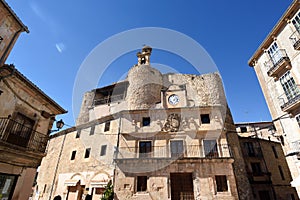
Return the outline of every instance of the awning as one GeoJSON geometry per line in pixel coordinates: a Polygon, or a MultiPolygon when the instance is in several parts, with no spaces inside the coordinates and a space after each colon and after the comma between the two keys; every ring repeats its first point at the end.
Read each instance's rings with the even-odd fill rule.
{"type": "Polygon", "coordinates": [[[65,180],[64,185],[67,186],[76,186],[78,182],[78,180],[65,180]]]}
{"type": "Polygon", "coordinates": [[[94,180],[90,182],[91,187],[105,188],[107,186],[108,182],[107,180],[98,180],[100,181],[96,180],[94,180]]]}

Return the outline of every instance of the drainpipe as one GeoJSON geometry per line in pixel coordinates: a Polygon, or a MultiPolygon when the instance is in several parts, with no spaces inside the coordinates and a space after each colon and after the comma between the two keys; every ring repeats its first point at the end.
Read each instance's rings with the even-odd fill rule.
{"type": "Polygon", "coordinates": [[[50,192],[49,196],[49,200],[51,200],[51,196],[53,191],[55,181],[58,169],[59,163],[61,158],[62,152],[66,137],[67,133],[65,133],[64,136],[60,151],[56,166],[55,168],[54,175],[52,183],[50,192]]]}
{"type": "Polygon", "coordinates": [[[9,43],[2,56],[0,60],[0,65],[2,66],[4,62],[4,59],[7,55],[9,51],[9,50],[12,46],[16,38],[20,32],[24,31],[23,27],[22,29],[18,30],[14,35],[9,43]]]}
{"type": "MultiPolygon", "coordinates": [[[[119,144],[121,129],[121,120],[122,118],[123,117],[119,116],[119,125],[118,129],[117,144],[116,151],[114,157],[115,160],[118,156],[119,150],[119,144]]],[[[114,160],[114,170],[113,185],[114,189],[115,189],[115,185],[116,173],[116,163],[114,160]]],[[[114,198],[116,198],[116,194],[114,191],[114,198]]]]}

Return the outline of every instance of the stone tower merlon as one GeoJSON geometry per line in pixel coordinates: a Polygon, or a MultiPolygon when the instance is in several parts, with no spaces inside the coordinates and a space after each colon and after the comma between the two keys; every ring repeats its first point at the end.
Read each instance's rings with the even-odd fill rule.
{"type": "Polygon", "coordinates": [[[143,65],[141,64],[149,65],[150,63],[150,58],[152,50],[153,49],[149,46],[145,46],[142,48],[142,52],[138,52],[137,54],[138,60],[138,65],[143,65]]]}

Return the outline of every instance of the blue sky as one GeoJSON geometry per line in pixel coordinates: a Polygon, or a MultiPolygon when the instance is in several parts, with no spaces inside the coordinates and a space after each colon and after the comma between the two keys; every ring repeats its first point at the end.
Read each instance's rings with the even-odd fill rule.
{"type": "MultiPolygon", "coordinates": [[[[20,71],[69,112],[56,118],[62,118],[68,125],[74,125],[72,102],[73,88],[77,72],[85,59],[97,45],[114,35],[130,29],[146,27],[158,27],[170,29],[180,32],[192,38],[204,47],[216,64],[223,79],[227,99],[235,122],[264,121],[271,119],[257,79],[253,69],[246,64],[248,60],[293,0],[276,1],[272,0],[253,0],[249,1],[233,0],[219,0],[211,1],[207,0],[141,1],[132,0],[106,1],[93,0],[87,1],[80,0],[76,1],[67,0],[63,1],[54,0],[50,1],[32,0],[25,0],[19,1],[7,0],[7,2],[29,29],[30,33],[22,33],[6,63],[13,63],[20,71]]],[[[136,61],[135,51],[121,56],[110,65],[108,70],[100,81],[99,85],[106,85],[119,79],[136,61]]],[[[193,73],[187,61],[171,53],[153,49],[152,61],[176,68],[181,73],[193,73]]]]}

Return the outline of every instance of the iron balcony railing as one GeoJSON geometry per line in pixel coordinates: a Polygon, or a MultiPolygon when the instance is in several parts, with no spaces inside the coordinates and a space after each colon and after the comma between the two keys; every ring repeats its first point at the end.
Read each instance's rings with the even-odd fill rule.
{"type": "Polygon", "coordinates": [[[0,141],[6,142],[20,147],[26,148],[27,150],[37,152],[44,153],[45,151],[48,139],[48,136],[46,135],[33,130],[33,129],[17,122],[12,119],[8,118],[0,118],[0,141]]]}
{"type": "Polygon", "coordinates": [[[281,109],[284,111],[288,111],[295,108],[292,108],[296,106],[296,107],[300,106],[300,92],[299,85],[296,86],[288,91],[287,94],[283,94],[278,97],[278,98],[281,102],[281,109]]]}
{"type": "Polygon", "coordinates": [[[172,148],[169,146],[152,146],[145,151],[137,147],[123,147],[119,148],[116,152],[115,159],[129,159],[136,158],[134,159],[157,158],[170,158],[172,159],[183,158],[228,158],[232,157],[230,148],[228,144],[216,144],[218,145],[212,148],[196,145],[186,145],[179,148],[172,148]]]}
{"type": "Polygon", "coordinates": [[[289,62],[290,60],[285,50],[283,49],[278,49],[271,57],[266,63],[265,61],[265,66],[267,69],[267,74],[270,76],[281,67],[284,62],[289,62]]]}
{"type": "Polygon", "coordinates": [[[295,50],[299,50],[300,48],[300,37],[299,30],[295,30],[297,31],[294,31],[290,37],[291,38],[289,38],[292,43],[293,46],[295,50]]]}

